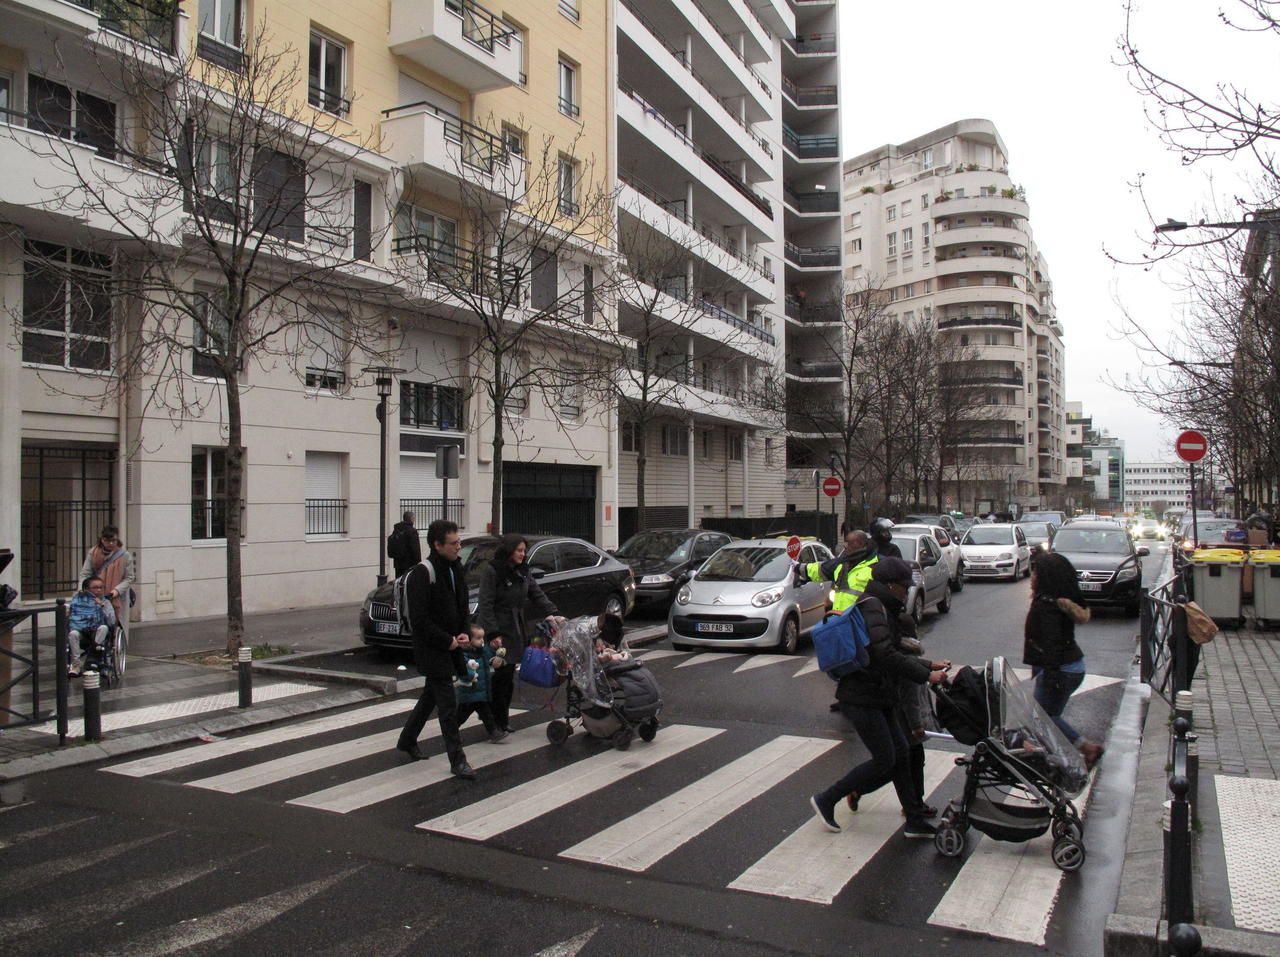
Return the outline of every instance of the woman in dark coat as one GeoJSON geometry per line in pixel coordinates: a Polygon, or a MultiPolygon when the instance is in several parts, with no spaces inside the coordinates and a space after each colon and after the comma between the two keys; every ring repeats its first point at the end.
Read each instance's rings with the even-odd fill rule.
{"type": "Polygon", "coordinates": [[[526,564],[527,542],[520,534],[509,533],[502,536],[491,561],[481,569],[477,613],[478,622],[495,648],[506,648],[506,661],[511,666],[499,669],[493,674],[492,693],[492,709],[497,727],[510,732],[509,713],[514,687],[515,665],[521,661],[529,635],[525,611],[530,605],[539,618],[559,615],[557,608],[545,595],[526,564]]]}
{"type": "Polygon", "coordinates": [[[1083,606],[1076,570],[1065,556],[1055,553],[1043,553],[1033,561],[1031,580],[1032,599],[1024,627],[1024,664],[1031,666],[1035,685],[1035,699],[1073,745],[1080,750],[1088,766],[1092,767],[1104,752],[1102,746],[1086,739],[1062,717],[1070,697],[1083,681],[1086,671],[1083,652],[1075,639],[1075,625],[1089,622],[1090,612],[1083,606]]]}

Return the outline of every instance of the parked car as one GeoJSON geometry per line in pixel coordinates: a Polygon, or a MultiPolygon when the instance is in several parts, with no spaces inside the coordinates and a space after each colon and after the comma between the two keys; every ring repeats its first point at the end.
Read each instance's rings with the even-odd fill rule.
{"type": "Polygon", "coordinates": [[[1047,550],[1054,534],[1058,526],[1046,520],[1033,520],[1023,519],[1016,523],[1023,533],[1029,546],[1033,551],[1037,549],[1047,550]]]}
{"type": "Polygon", "coordinates": [[[950,573],[941,548],[928,528],[912,532],[909,525],[905,531],[901,526],[893,528],[893,541],[901,551],[903,560],[909,563],[913,570],[913,583],[907,594],[906,606],[917,624],[921,623],[927,608],[935,606],[940,614],[949,613],[951,604],[950,573]]]}
{"type": "MultiPolygon", "coordinates": [[[[769,648],[786,655],[796,652],[801,636],[822,620],[831,584],[827,582],[795,584],[793,565],[786,552],[786,539],[736,540],[722,547],[683,582],[671,607],[667,623],[673,648],[681,651],[695,646],[713,648],[769,648]]],[[[801,564],[825,561],[833,554],[819,541],[803,544],[799,558],[801,564]]]]}
{"type": "Polygon", "coordinates": [[[966,578],[1007,578],[1011,581],[1030,573],[1030,550],[1023,532],[1017,525],[1005,523],[975,524],[960,541],[964,558],[966,578]]]}
{"type": "Polygon", "coordinates": [[[929,532],[941,551],[947,566],[949,575],[949,586],[952,592],[959,592],[963,587],[963,555],[959,545],[958,537],[949,534],[945,528],[939,525],[903,524],[894,527],[895,534],[899,529],[909,532],[929,532]]]}
{"type": "Polygon", "coordinates": [[[1041,522],[1047,523],[1056,527],[1065,524],[1068,519],[1064,511],[1056,510],[1035,510],[1024,513],[1018,520],[1018,524],[1041,522]]]}
{"type": "Polygon", "coordinates": [[[1190,518],[1185,520],[1181,530],[1184,550],[1190,550],[1196,547],[1209,548],[1221,547],[1238,548],[1247,543],[1248,529],[1244,522],[1232,519],[1208,518],[1197,518],[1197,523],[1194,530],[1198,535],[1193,542],[1193,527],[1190,518]]]}
{"type": "Polygon", "coordinates": [[[915,513],[906,516],[901,524],[914,524],[934,526],[940,526],[944,528],[952,535],[956,534],[956,520],[948,513],[915,513]]]}
{"type": "MultiPolygon", "coordinates": [[[[561,614],[570,617],[606,612],[625,616],[634,607],[636,587],[632,569],[593,544],[575,538],[531,535],[526,537],[529,546],[526,560],[533,576],[561,614]]],[[[393,581],[368,593],[360,613],[361,634],[365,644],[390,648],[411,648],[410,638],[400,636],[392,601],[393,581]]],[[[497,536],[471,536],[463,539],[460,556],[470,591],[470,610],[474,615],[478,602],[479,572],[483,565],[491,560],[498,544],[497,536]]]]}
{"type": "Polygon", "coordinates": [[[1136,546],[1127,531],[1108,521],[1085,522],[1077,520],[1067,525],[1055,535],[1050,551],[1066,556],[1075,568],[1083,597],[1088,604],[1123,606],[1128,615],[1136,617],[1139,612],[1139,602],[1143,576],[1140,558],[1150,553],[1148,546],[1136,546]]]}
{"type": "Polygon", "coordinates": [[[679,578],[686,572],[700,565],[722,546],[733,540],[727,533],[692,529],[656,529],[642,531],[631,537],[613,553],[615,558],[631,567],[636,577],[636,608],[666,608],[673,601],[680,586],[679,578]]]}

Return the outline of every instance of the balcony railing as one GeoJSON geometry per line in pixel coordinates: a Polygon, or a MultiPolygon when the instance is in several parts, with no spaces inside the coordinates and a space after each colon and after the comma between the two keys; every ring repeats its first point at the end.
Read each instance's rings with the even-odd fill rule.
{"type": "Polygon", "coordinates": [[[473,0],[445,0],[444,6],[447,11],[461,19],[463,26],[462,34],[465,38],[492,53],[496,44],[508,46],[516,34],[512,28],[504,24],[497,15],[473,0]]]}
{"type": "Polygon", "coordinates": [[[955,382],[957,386],[965,387],[979,385],[1004,385],[1021,387],[1025,383],[1022,374],[1012,374],[1010,375],[977,375],[970,377],[961,377],[961,381],[955,382]]]}
{"type": "Polygon", "coordinates": [[[1008,316],[965,316],[961,317],[947,317],[938,321],[937,327],[941,329],[970,327],[999,326],[1013,328],[1022,328],[1022,321],[1016,317],[1008,316]]]}
{"type": "Polygon", "coordinates": [[[462,162],[489,175],[499,166],[506,167],[511,163],[511,152],[506,143],[498,136],[426,101],[419,101],[401,105],[382,111],[384,116],[390,118],[404,111],[421,110],[435,115],[443,119],[443,133],[446,140],[459,144],[462,162]]]}
{"type": "Polygon", "coordinates": [[[788,261],[800,268],[813,268],[835,266],[840,266],[840,248],[838,244],[812,247],[802,247],[790,242],[785,242],[785,256],[788,261]]]}
{"type": "Polygon", "coordinates": [[[837,37],[835,33],[815,33],[791,38],[784,38],[785,42],[797,55],[834,54],[837,49],[837,37]]]}
{"type": "Polygon", "coordinates": [[[400,513],[411,511],[415,513],[417,523],[424,526],[440,517],[461,524],[465,499],[449,498],[447,504],[443,498],[401,498],[399,507],[400,513]]]}
{"type": "Polygon", "coordinates": [[[837,106],[837,87],[833,85],[824,85],[808,87],[797,86],[790,78],[784,75],[782,79],[783,89],[797,106],[837,106]]]}
{"type": "Polygon", "coordinates": [[[784,185],[784,195],[787,202],[800,213],[833,213],[839,211],[840,199],[839,194],[834,191],[817,191],[805,193],[797,193],[788,185],[784,185]]]}
{"type": "Polygon", "coordinates": [[[960,444],[989,445],[1023,445],[1023,440],[1022,436],[997,435],[987,435],[973,434],[962,439],[960,444]]]}
{"type": "Polygon", "coordinates": [[[468,245],[445,241],[429,235],[413,234],[393,238],[392,249],[395,255],[418,255],[424,264],[429,280],[448,289],[461,290],[494,298],[500,294],[518,300],[515,288],[518,282],[516,271],[512,266],[503,267],[495,258],[484,255],[468,245]]]}
{"type": "Polygon", "coordinates": [[[834,135],[828,135],[798,134],[785,125],[782,127],[784,145],[798,158],[803,159],[826,158],[838,158],[838,137],[834,135]]]}
{"type": "Polygon", "coordinates": [[[841,321],[840,309],[837,304],[827,303],[815,305],[806,305],[796,298],[791,296],[787,296],[784,304],[786,317],[804,323],[832,323],[841,321]]]}
{"type": "Polygon", "coordinates": [[[788,372],[795,376],[819,378],[843,377],[843,368],[840,360],[828,359],[798,359],[788,363],[788,372]]]}
{"type": "Polygon", "coordinates": [[[174,34],[176,5],[159,0],[72,0],[76,5],[99,14],[99,25],[104,29],[120,34],[138,42],[170,52],[174,50],[174,34]]]}
{"type": "Polygon", "coordinates": [[[305,503],[305,532],[309,535],[340,535],[347,533],[347,499],[318,499],[306,498],[305,503]]]}
{"type": "Polygon", "coordinates": [[[733,54],[743,65],[767,98],[772,98],[772,90],[766,82],[745,59],[739,50],[736,41],[728,35],[721,32],[715,27],[716,21],[699,0],[690,0],[692,6],[697,9],[722,38],[727,46],[733,54]]]}
{"type": "Polygon", "coordinates": [[[321,86],[314,84],[309,84],[308,88],[310,105],[344,119],[351,112],[351,101],[335,91],[328,90],[321,86]]]}

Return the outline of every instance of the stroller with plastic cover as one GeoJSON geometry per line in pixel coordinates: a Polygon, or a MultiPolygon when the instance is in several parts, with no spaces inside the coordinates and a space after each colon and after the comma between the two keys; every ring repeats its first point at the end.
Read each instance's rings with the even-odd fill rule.
{"type": "Polygon", "coordinates": [[[643,741],[653,741],[659,729],[659,714],[663,704],[661,691],[653,675],[642,663],[631,658],[619,628],[616,643],[602,634],[600,618],[588,616],[568,620],[551,635],[551,652],[559,674],[565,677],[566,701],[563,715],[547,724],[547,737],[554,744],[561,744],[572,734],[576,724],[593,737],[608,740],[619,750],[628,749],[637,734],[643,741]]]}
{"type": "Polygon", "coordinates": [[[1053,839],[1051,854],[1054,864],[1064,871],[1077,871],[1086,859],[1082,821],[1071,799],[1081,793],[1089,777],[1082,757],[1034,700],[1031,683],[1017,680],[1003,657],[995,657],[979,672],[967,667],[960,669],[948,687],[935,686],[934,712],[939,723],[959,742],[974,747],[971,755],[956,761],[966,769],[963,795],[950,803],[939,821],[935,841],[938,852],[952,858],[963,853],[966,832],[971,827],[999,841],[1026,842],[1051,831],[1053,839]]]}

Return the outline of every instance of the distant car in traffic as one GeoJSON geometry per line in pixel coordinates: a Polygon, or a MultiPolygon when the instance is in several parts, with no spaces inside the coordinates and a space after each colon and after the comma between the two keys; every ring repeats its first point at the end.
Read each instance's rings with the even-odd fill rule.
{"type": "Polygon", "coordinates": [[[1139,612],[1140,596],[1143,581],[1141,558],[1151,552],[1147,546],[1136,546],[1127,530],[1107,521],[1088,522],[1077,520],[1068,524],[1055,535],[1050,551],[1065,556],[1074,566],[1083,598],[1088,604],[1122,606],[1130,617],[1136,617],[1139,612]]]}
{"type": "Polygon", "coordinates": [[[1166,536],[1164,529],[1155,519],[1138,519],[1131,528],[1134,539],[1142,539],[1163,540],[1166,536]]]}
{"type": "Polygon", "coordinates": [[[961,547],[964,557],[966,578],[1007,578],[1011,581],[1030,573],[1030,550],[1023,532],[1017,525],[1003,523],[974,524],[961,540],[961,547]]]}
{"type": "Polygon", "coordinates": [[[906,598],[906,607],[917,624],[921,623],[927,607],[936,607],[940,614],[949,613],[951,604],[950,573],[941,549],[932,532],[927,527],[907,526],[893,528],[893,543],[899,547],[903,558],[912,568],[913,581],[906,598]]]}
{"type": "Polygon", "coordinates": [[[1189,550],[1196,547],[1205,548],[1223,547],[1238,548],[1248,541],[1248,529],[1244,522],[1232,519],[1208,518],[1197,518],[1194,529],[1190,518],[1185,519],[1181,531],[1184,549],[1189,550]]]}
{"type": "MultiPolygon", "coordinates": [[[[801,637],[823,618],[831,582],[795,583],[794,566],[786,551],[786,539],[737,540],[725,545],[691,574],[679,589],[667,620],[672,647],[680,651],[693,647],[718,648],[767,648],[783,654],[795,653],[801,637]]],[[[820,542],[803,543],[798,560],[802,565],[829,560],[833,554],[820,542]]]]}
{"type": "Polygon", "coordinates": [[[680,586],[680,577],[686,572],[700,565],[722,546],[733,540],[727,533],[694,529],[654,529],[640,532],[630,538],[612,554],[615,558],[632,568],[636,578],[636,605],[637,609],[667,607],[673,601],[680,586]]]}
{"type": "Polygon", "coordinates": [[[956,532],[956,520],[948,513],[914,513],[906,516],[901,524],[917,524],[943,527],[953,536],[956,532]]]}
{"type": "Polygon", "coordinates": [[[959,543],[959,536],[950,534],[943,526],[910,523],[898,525],[893,529],[895,534],[900,530],[914,532],[930,532],[942,553],[948,569],[949,577],[949,586],[952,592],[957,592],[963,589],[963,556],[959,543]]]}
{"type": "Polygon", "coordinates": [[[1042,522],[1050,524],[1056,527],[1065,524],[1068,519],[1064,511],[1056,510],[1035,510],[1024,513],[1018,520],[1019,524],[1042,522]]]}
{"type": "Polygon", "coordinates": [[[1023,519],[1016,523],[1026,538],[1028,546],[1034,551],[1038,549],[1046,551],[1058,526],[1046,520],[1023,519]]]}

